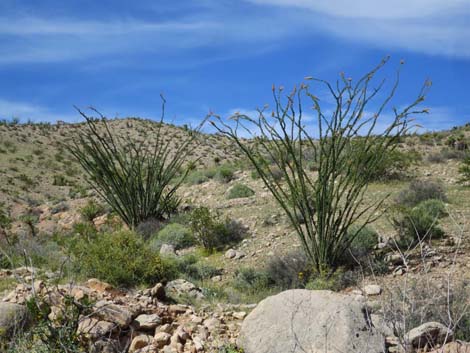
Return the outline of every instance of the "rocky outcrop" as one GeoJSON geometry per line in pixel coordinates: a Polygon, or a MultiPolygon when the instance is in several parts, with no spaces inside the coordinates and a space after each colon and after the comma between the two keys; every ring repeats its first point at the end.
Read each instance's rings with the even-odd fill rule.
{"type": "Polygon", "coordinates": [[[352,296],[339,294],[329,291],[289,290],[276,295],[269,297],[261,302],[247,317],[243,323],[238,342],[246,353],[329,353],[354,352],[361,353],[383,353],[385,349],[385,339],[370,323],[364,301],[352,296]]]}
{"type": "Polygon", "coordinates": [[[110,284],[94,279],[80,286],[64,285],[52,286],[39,280],[31,286],[25,283],[20,284],[0,302],[0,332],[8,332],[15,321],[13,318],[22,318],[26,311],[26,307],[16,303],[24,303],[34,295],[39,300],[43,300],[52,307],[49,319],[53,322],[59,322],[64,305],[64,298],[72,296],[77,302],[88,297],[94,304],[89,314],[80,317],[77,332],[81,340],[89,345],[89,351],[95,353],[114,353],[127,351],[135,353],[186,353],[213,352],[225,344],[234,343],[240,324],[246,313],[241,310],[246,307],[229,307],[219,310],[196,310],[191,305],[171,304],[164,301],[166,292],[178,287],[182,292],[193,292],[200,293],[200,289],[186,281],[177,281],[169,287],[159,283],[150,288],[136,292],[127,292],[117,291],[110,284]]]}

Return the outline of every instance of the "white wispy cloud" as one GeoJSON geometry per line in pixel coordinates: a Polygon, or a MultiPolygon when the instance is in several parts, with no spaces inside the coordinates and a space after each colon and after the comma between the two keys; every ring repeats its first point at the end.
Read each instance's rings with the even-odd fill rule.
{"type": "Polygon", "coordinates": [[[370,0],[357,0],[353,2],[346,0],[248,0],[253,3],[264,6],[284,8],[286,11],[298,9],[309,12],[316,29],[345,39],[363,43],[367,43],[388,50],[399,48],[429,54],[470,58],[470,2],[466,0],[398,0],[392,1],[370,0]]]}
{"type": "Polygon", "coordinates": [[[392,1],[372,0],[356,0],[352,2],[349,0],[250,0],[251,2],[264,5],[271,5],[289,7],[296,7],[322,13],[334,17],[357,18],[384,19],[403,19],[420,18],[438,15],[440,16],[454,14],[461,14],[463,9],[468,12],[469,4],[467,0],[396,0],[392,1]]]}
{"type": "Polygon", "coordinates": [[[246,0],[239,2],[223,2],[223,6],[215,0],[207,0],[203,8],[186,12],[182,10],[170,20],[112,17],[100,21],[87,19],[79,16],[47,18],[43,15],[29,16],[14,14],[0,15],[0,64],[35,62],[59,62],[101,58],[124,61],[126,56],[151,54],[163,64],[172,64],[175,56],[186,58],[188,65],[228,59],[242,55],[247,56],[284,47],[291,39],[310,38],[321,36],[337,37],[364,45],[378,47],[387,51],[398,48],[427,54],[470,58],[470,2],[466,0],[357,0],[352,3],[348,0],[246,0]],[[211,55],[194,57],[187,53],[194,49],[206,49],[211,55]]]}

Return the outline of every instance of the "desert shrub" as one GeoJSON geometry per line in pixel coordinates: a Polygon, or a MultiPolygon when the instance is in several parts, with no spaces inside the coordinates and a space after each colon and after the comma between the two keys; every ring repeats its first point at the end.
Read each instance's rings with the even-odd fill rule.
{"type": "Polygon", "coordinates": [[[464,159],[467,153],[464,151],[458,150],[451,148],[443,148],[440,153],[443,158],[447,160],[460,160],[464,159]]]}
{"type": "Polygon", "coordinates": [[[470,181],[470,156],[466,156],[464,160],[461,163],[459,167],[459,171],[460,177],[459,182],[464,184],[468,184],[470,181]]]}
{"type": "Polygon", "coordinates": [[[455,339],[466,341],[470,340],[470,313],[468,305],[468,283],[452,281],[450,285],[447,278],[442,281],[433,279],[432,281],[426,278],[421,278],[408,281],[406,286],[390,288],[383,303],[384,304],[382,309],[385,321],[389,327],[393,328],[395,335],[403,342],[407,331],[420,325],[427,322],[439,322],[453,330],[455,339]]]}
{"type": "Polygon", "coordinates": [[[139,223],[135,230],[137,234],[138,234],[144,238],[144,239],[148,239],[155,235],[160,229],[162,229],[164,223],[162,221],[152,218],[146,220],[139,223]]]}
{"type": "Polygon", "coordinates": [[[82,219],[87,222],[93,222],[94,219],[99,216],[103,214],[104,214],[105,210],[103,206],[92,199],[90,199],[79,211],[82,219]]]}
{"type": "Polygon", "coordinates": [[[239,147],[252,164],[268,189],[282,208],[296,232],[313,267],[318,273],[337,268],[341,259],[353,240],[347,233],[350,226],[356,223],[360,226],[373,223],[385,199],[370,201],[365,196],[370,182],[386,157],[397,148],[401,137],[407,134],[412,126],[411,122],[415,113],[419,113],[417,106],[422,102],[430,82],[426,82],[414,101],[406,107],[393,110],[393,119],[377,134],[377,126],[381,125],[383,112],[392,108],[389,104],[396,91],[399,80],[398,76],[390,91],[383,95],[373,88],[379,80],[377,74],[389,59],[384,59],[379,65],[356,81],[350,80],[343,74],[334,86],[322,80],[310,78],[289,92],[273,87],[273,111],[260,111],[258,116],[235,115],[229,118],[238,122],[234,124],[225,121],[219,116],[213,114],[213,124],[218,131],[239,147]],[[335,106],[326,108],[311,89],[309,80],[319,84],[324,84],[332,96],[335,106]],[[312,149],[318,162],[318,174],[313,176],[306,168],[308,162],[302,152],[307,146],[312,149]],[[311,123],[304,120],[302,102],[313,108],[316,117],[311,123]],[[274,164],[280,169],[284,183],[277,181],[270,169],[265,167],[274,164]],[[354,159],[344,152],[354,145],[354,159]],[[373,106],[379,108],[370,114],[364,114],[373,106]],[[250,134],[253,139],[246,139],[246,131],[250,134]],[[319,136],[310,135],[314,130],[319,136]],[[305,221],[305,226],[300,223],[299,219],[305,221]],[[313,195],[313,206],[310,201],[313,195]]]}
{"type": "Polygon", "coordinates": [[[39,220],[39,215],[33,210],[29,210],[23,214],[19,217],[19,220],[26,225],[30,233],[34,238],[37,234],[36,224],[37,224],[39,220]]]}
{"type": "Polygon", "coordinates": [[[354,267],[358,265],[371,264],[371,260],[375,260],[370,257],[378,243],[379,236],[375,230],[369,227],[359,228],[361,227],[353,226],[348,230],[348,235],[353,239],[350,247],[349,251],[345,253],[342,263],[346,266],[350,267],[354,267]]]}
{"type": "Polygon", "coordinates": [[[64,175],[59,174],[53,176],[53,181],[52,185],[57,186],[65,186],[69,185],[69,181],[67,179],[64,175]]]}
{"type": "MultiPolygon", "coordinates": [[[[364,173],[364,175],[368,175],[369,181],[383,181],[399,179],[405,177],[408,170],[412,165],[420,161],[422,157],[417,151],[404,151],[397,149],[385,151],[381,159],[380,163],[377,164],[372,172],[364,173]]],[[[361,158],[362,159],[369,159],[373,158],[370,154],[375,153],[374,150],[370,150],[364,154],[363,148],[358,148],[357,144],[361,144],[365,143],[361,138],[357,142],[353,142],[352,148],[346,150],[345,152],[352,160],[361,158]]],[[[362,162],[358,161],[359,165],[362,162]]]]}
{"type": "Polygon", "coordinates": [[[237,290],[248,294],[252,294],[265,291],[273,284],[267,273],[250,267],[251,268],[241,268],[236,270],[234,278],[232,282],[232,286],[237,290]]]}
{"type": "Polygon", "coordinates": [[[180,249],[189,247],[195,244],[195,240],[192,234],[190,229],[180,224],[176,223],[170,223],[162,229],[154,236],[150,240],[149,246],[158,252],[163,244],[168,244],[173,245],[176,249],[180,249]]]}
{"type": "Polygon", "coordinates": [[[82,238],[89,239],[97,235],[97,231],[95,227],[92,223],[88,222],[78,222],[72,225],[72,235],[77,235],[81,237],[82,238]]]}
{"type": "Polygon", "coordinates": [[[189,173],[185,180],[186,182],[187,183],[191,185],[196,185],[201,184],[209,180],[209,177],[202,171],[194,171],[190,173],[189,173]]]}
{"type": "Polygon", "coordinates": [[[266,274],[270,282],[282,289],[304,288],[311,275],[311,270],[308,259],[302,251],[294,251],[286,255],[272,258],[268,263],[266,269],[266,274]]]}
{"type": "Polygon", "coordinates": [[[436,164],[444,163],[446,160],[442,153],[429,153],[426,158],[428,162],[436,164]]]}
{"type": "Polygon", "coordinates": [[[0,203],[0,232],[5,231],[10,228],[12,221],[10,216],[4,204],[5,203],[0,203]]]}
{"type": "Polygon", "coordinates": [[[339,291],[343,289],[351,286],[357,283],[357,279],[353,271],[345,271],[340,268],[333,273],[317,273],[312,276],[306,284],[305,288],[311,290],[326,290],[339,291]]]}
{"type": "Polygon", "coordinates": [[[441,238],[444,234],[443,230],[439,227],[439,218],[445,215],[445,207],[440,200],[427,200],[412,208],[402,208],[397,212],[399,213],[398,217],[394,217],[392,222],[398,234],[398,239],[397,243],[398,247],[407,250],[421,241],[428,241],[433,238],[441,238]]]}
{"type": "Polygon", "coordinates": [[[198,207],[192,211],[190,218],[189,224],[196,241],[205,249],[209,251],[220,249],[227,245],[232,244],[240,240],[243,235],[243,228],[236,222],[227,218],[222,220],[221,217],[218,213],[212,212],[207,207],[198,207]]]}
{"type": "Polygon", "coordinates": [[[227,193],[227,199],[244,198],[249,197],[254,195],[255,193],[252,189],[247,186],[243,184],[237,183],[230,188],[227,193]]]}
{"type": "Polygon", "coordinates": [[[128,287],[140,284],[153,284],[165,278],[165,269],[158,255],[145,245],[143,240],[135,233],[131,231],[117,231],[119,232],[99,234],[89,239],[81,239],[71,247],[71,251],[74,256],[74,263],[77,271],[87,278],[95,277],[112,284],[118,286],[128,287]]]}
{"type": "Polygon", "coordinates": [[[413,180],[410,184],[408,188],[400,193],[397,198],[397,204],[401,206],[410,207],[415,206],[421,202],[426,200],[433,199],[440,200],[444,202],[448,200],[443,186],[435,182],[429,181],[417,180],[413,180]]]}
{"type": "Polygon", "coordinates": [[[191,281],[203,281],[205,280],[221,274],[221,270],[207,263],[202,262],[199,257],[193,254],[188,254],[190,255],[165,257],[162,260],[168,270],[169,275],[167,276],[170,278],[185,278],[191,281]]]}
{"type": "Polygon", "coordinates": [[[142,222],[149,219],[163,220],[176,211],[179,201],[175,193],[187,174],[188,168],[175,183],[175,180],[186,161],[190,144],[197,135],[195,131],[188,131],[178,147],[174,148],[174,138],[163,138],[163,114],[155,132],[152,134],[155,142],[151,143],[145,140],[134,139],[127,135],[112,132],[104,117],[100,115],[100,119],[96,119],[78,111],[87,120],[83,129],[76,130],[72,140],[64,145],[67,149],[80,164],[89,177],[88,182],[130,228],[134,229],[142,222]]]}
{"type": "Polygon", "coordinates": [[[224,346],[219,348],[217,353],[244,353],[244,351],[243,349],[231,344],[229,345],[224,345],[224,346]]]}
{"type": "Polygon", "coordinates": [[[69,206],[66,202],[59,202],[51,208],[50,212],[52,213],[50,214],[55,214],[69,210],[70,207],[69,206]]]}
{"type": "Polygon", "coordinates": [[[224,164],[217,167],[214,177],[214,179],[222,183],[227,183],[234,179],[234,175],[235,169],[232,165],[226,164],[224,164]]]}

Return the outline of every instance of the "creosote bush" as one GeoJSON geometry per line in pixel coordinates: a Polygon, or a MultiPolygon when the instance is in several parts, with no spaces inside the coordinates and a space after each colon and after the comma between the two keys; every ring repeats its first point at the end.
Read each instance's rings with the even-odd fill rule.
{"type": "Polygon", "coordinates": [[[176,250],[186,248],[191,246],[195,244],[195,240],[192,234],[190,229],[183,225],[176,223],[170,223],[162,229],[153,237],[150,240],[149,246],[156,251],[159,251],[163,244],[169,244],[174,246],[176,250]]]}
{"type": "Polygon", "coordinates": [[[139,140],[128,135],[112,132],[105,117],[93,110],[100,115],[100,119],[94,118],[77,109],[86,121],[83,128],[77,131],[70,142],[65,145],[67,149],[81,165],[88,176],[89,183],[130,228],[136,228],[140,223],[150,219],[164,220],[178,208],[179,200],[175,193],[187,174],[188,167],[178,179],[189,152],[188,146],[198,134],[194,131],[183,132],[187,135],[175,149],[172,139],[165,139],[163,130],[164,100],[163,101],[162,116],[159,123],[153,133],[154,142],[150,143],[146,138],[139,140]]]}
{"type": "Polygon", "coordinates": [[[404,190],[398,195],[397,200],[397,204],[401,206],[410,207],[418,205],[420,202],[432,199],[440,200],[447,203],[447,197],[444,189],[442,185],[438,183],[431,181],[417,180],[413,180],[410,184],[408,188],[404,190]]]}
{"type": "Polygon", "coordinates": [[[219,132],[235,143],[250,161],[268,189],[283,209],[300,239],[303,249],[316,272],[321,273],[337,269],[344,254],[350,247],[357,234],[350,234],[351,225],[358,224],[358,231],[378,218],[384,199],[366,203],[365,195],[377,169],[383,165],[385,156],[390,155],[396,149],[401,137],[408,133],[413,126],[413,116],[428,111],[417,109],[431,83],[426,81],[413,103],[400,109],[391,106],[399,81],[399,71],[387,94],[378,94],[384,87],[384,81],[375,77],[388,61],[387,57],[379,65],[362,77],[355,81],[342,74],[337,83],[332,85],[325,81],[309,77],[300,86],[285,95],[283,88],[273,88],[274,105],[270,110],[269,106],[258,110],[258,116],[236,114],[229,119],[233,122],[227,123],[219,116],[212,114],[212,123],[219,132]],[[335,103],[333,109],[322,107],[321,102],[315,94],[318,85],[324,85],[335,103]],[[318,171],[314,174],[308,170],[308,161],[303,154],[307,150],[313,155],[318,171]],[[382,113],[391,110],[392,118],[385,128],[379,129],[382,113]],[[314,123],[305,117],[306,106],[314,108],[309,113],[315,116],[314,123]],[[271,165],[280,171],[283,178],[277,178],[271,165]],[[253,139],[249,142],[243,137],[252,134],[253,139]],[[350,158],[351,152],[356,158],[350,158]]]}
{"type": "Polygon", "coordinates": [[[255,193],[252,189],[247,186],[239,183],[234,185],[228,190],[227,195],[227,199],[244,198],[246,198],[254,195],[255,193]]]}
{"type": "Polygon", "coordinates": [[[237,242],[243,237],[244,229],[241,225],[234,221],[227,218],[223,219],[221,217],[218,213],[212,212],[206,207],[198,207],[192,211],[189,221],[189,225],[198,244],[202,246],[205,250],[210,251],[219,250],[230,244],[237,242]]]}
{"type": "Polygon", "coordinates": [[[403,207],[398,210],[398,216],[394,217],[392,222],[398,233],[398,239],[397,244],[399,248],[406,250],[411,248],[420,242],[427,242],[432,239],[441,238],[444,234],[443,230],[439,227],[439,219],[446,215],[445,207],[442,201],[432,199],[430,200],[426,200],[411,208],[403,207]]]}
{"type": "Polygon", "coordinates": [[[71,246],[71,251],[74,257],[74,262],[77,272],[88,278],[95,277],[119,287],[129,287],[141,284],[151,285],[166,278],[166,269],[159,256],[146,246],[145,242],[135,233],[131,231],[117,231],[119,232],[98,234],[88,239],[80,238],[71,246]]]}

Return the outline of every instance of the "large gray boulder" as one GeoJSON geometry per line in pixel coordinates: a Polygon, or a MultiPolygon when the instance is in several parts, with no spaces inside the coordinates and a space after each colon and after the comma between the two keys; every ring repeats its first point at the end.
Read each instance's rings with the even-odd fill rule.
{"type": "Polygon", "coordinates": [[[367,315],[364,301],[352,296],[339,294],[329,291],[314,291],[297,289],[286,291],[274,296],[269,297],[259,303],[243,322],[238,343],[247,353],[377,353],[385,352],[384,337],[371,325],[367,315]]]}
{"type": "Polygon", "coordinates": [[[9,336],[9,335],[17,333],[21,331],[27,322],[28,314],[26,307],[21,305],[5,302],[0,302],[0,338],[9,336]]]}

